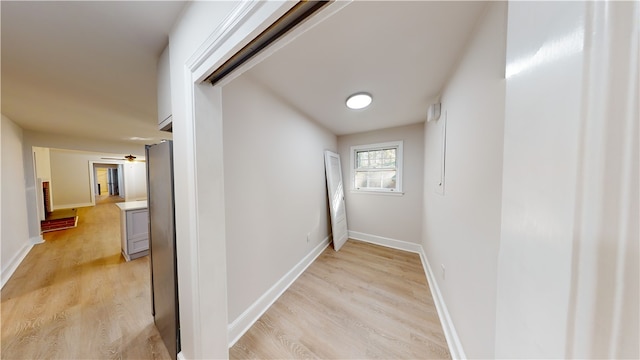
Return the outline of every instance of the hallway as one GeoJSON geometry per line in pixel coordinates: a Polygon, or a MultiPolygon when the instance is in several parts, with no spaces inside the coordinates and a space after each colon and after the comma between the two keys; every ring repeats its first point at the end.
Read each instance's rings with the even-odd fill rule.
{"type": "Polygon", "coordinates": [[[120,253],[119,211],[113,203],[78,209],[79,221],[76,228],[43,234],[46,242],[34,247],[2,290],[1,311],[1,352],[3,358],[38,359],[48,358],[69,359],[110,358],[169,359],[168,354],[153,323],[150,306],[149,277],[149,261],[148,256],[126,263],[120,253]]]}

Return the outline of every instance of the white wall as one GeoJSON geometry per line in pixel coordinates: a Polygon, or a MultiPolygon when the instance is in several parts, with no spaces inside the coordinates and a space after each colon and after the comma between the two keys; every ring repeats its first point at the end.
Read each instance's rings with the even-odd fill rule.
{"type": "Polygon", "coordinates": [[[51,180],[50,155],[50,148],[33,147],[36,177],[45,180],[51,180]]]}
{"type": "MultiPolygon", "coordinates": [[[[54,149],[50,149],[51,169],[51,189],[54,209],[74,208],[94,205],[93,200],[94,185],[91,172],[90,162],[107,163],[111,162],[102,158],[117,158],[123,155],[54,149]]],[[[132,162],[120,161],[123,165],[125,185],[123,189],[126,201],[146,200],[146,168],[143,162],[132,162]]]]}
{"type": "Polygon", "coordinates": [[[487,11],[475,29],[473,37],[457,69],[447,84],[442,95],[442,117],[436,122],[428,122],[425,127],[424,221],[423,246],[465,352],[469,358],[494,358],[495,302],[498,254],[500,237],[504,108],[504,71],[506,12],[506,3],[496,2],[488,5],[487,11]],[[446,119],[446,147],[445,194],[436,192],[440,179],[442,127],[446,119]],[[442,276],[441,265],[445,266],[445,277],[442,276]]]}
{"type": "Polygon", "coordinates": [[[1,235],[0,248],[1,282],[3,286],[29,251],[33,243],[30,239],[28,229],[28,220],[27,216],[24,165],[22,156],[23,130],[8,118],[2,115],[0,128],[1,144],[1,214],[1,235]]]}
{"type": "MultiPolygon", "coordinates": [[[[50,155],[50,148],[33,147],[33,160],[35,164],[35,174],[36,182],[39,186],[40,182],[49,181],[51,180],[50,155]]],[[[39,220],[43,221],[46,217],[46,212],[44,204],[44,194],[39,190],[36,194],[39,220]]],[[[49,198],[51,201],[51,193],[49,193],[49,198]]]]}
{"type": "Polygon", "coordinates": [[[502,233],[499,261],[496,324],[496,356],[508,358],[636,358],[640,357],[639,340],[638,195],[639,81],[640,1],[630,2],[515,2],[509,4],[502,213],[502,233]]]}
{"type": "Polygon", "coordinates": [[[223,88],[223,115],[225,194],[226,211],[228,292],[229,319],[231,323],[330,234],[324,164],[324,150],[336,151],[336,136],[273,96],[270,91],[244,75],[223,88]],[[307,233],[311,234],[307,243],[307,233]]]}
{"type": "Polygon", "coordinates": [[[342,170],[345,189],[345,201],[349,231],[359,233],[351,235],[367,240],[369,235],[420,244],[422,240],[422,213],[424,178],[424,123],[410,125],[338,137],[338,151],[341,157],[342,170]],[[356,145],[362,145],[394,141],[403,140],[403,196],[383,194],[361,193],[352,192],[353,185],[350,180],[350,147],[356,145]]]}
{"type": "MultiPolygon", "coordinates": [[[[561,49],[561,61],[527,68],[521,73],[510,75],[507,81],[503,205],[503,221],[498,298],[496,354],[505,357],[524,357],[563,358],[565,354],[571,280],[571,259],[578,161],[577,155],[584,62],[581,51],[565,52],[561,49]],[[535,97],[535,102],[526,100],[528,96],[535,97]],[[525,327],[526,332],[517,329],[525,327]]],[[[524,6],[509,4],[509,36],[507,57],[511,72],[515,71],[513,63],[528,56],[551,38],[578,31],[575,41],[581,42],[583,37],[584,3],[573,3],[524,6]],[[548,18],[543,33],[527,19],[548,18]]]]}
{"type": "Polygon", "coordinates": [[[124,187],[125,201],[147,200],[147,195],[146,164],[142,162],[124,162],[123,166],[124,174],[123,173],[125,186],[124,187]]]}
{"type": "Polygon", "coordinates": [[[90,174],[92,170],[89,167],[89,160],[98,160],[100,155],[88,153],[55,149],[50,149],[51,169],[51,189],[53,204],[53,210],[58,209],[73,208],[92,205],[92,199],[93,185],[90,180],[90,174]]]}

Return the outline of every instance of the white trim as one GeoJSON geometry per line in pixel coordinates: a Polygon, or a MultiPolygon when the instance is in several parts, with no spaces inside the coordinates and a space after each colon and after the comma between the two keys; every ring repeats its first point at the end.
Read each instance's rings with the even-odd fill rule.
{"type": "Polygon", "coordinates": [[[72,209],[84,207],[90,207],[95,206],[95,204],[89,203],[79,203],[77,204],[66,204],[54,206],[52,204],[52,211],[55,210],[68,209],[72,209]]]}
{"type": "Polygon", "coordinates": [[[29,240],[32,245],[35,245],[44,243],[45,241],[42,236],[43,235],[36,235],[38,236],[31,237],[29,240]]]}
{"type": "Polygon", "coordinates": [[[187,360],[187,358],[182,354],[184,353],[180,352],[177,355],[177,359],[180,360],[187,360]]]}
{"type": "MultiPolygon", "coordinates": [[[[89,160],[89,180],[91,189],[90,196],[90,201],[92,205],[95,205],[95,197],[96,189],[97,185],[95,183],[96,174],[95,176],[96,170],[94,165],[94,161],[89,160]]],[[[52,211],[53,209],[53,204],[52,206],[52,211]]]]}
{"type": "Polygon", "coordinates": [[[422,247],[420,244],[389,238],[353,231],[349,230],[349,238],[352,239],[366,242],[391,248],[415,253],[419,253],[422,252],[422,247]]]}
{"type": "MultiPolygon", "coordinates": [[[[179,176],[183,191],[176,190],[176,195],[180,197],[181,214],[176,215],[177,252],[189,260],[187,264],[178,261],[178,274],[190,287],[179,286],[180,308],[181,326],[185,325],[182,332],[182,350],[196,358],[223,357],[222,352],[228,354],[221,344],[228,345],[228,339],[223,341],[221,333],[227,323],[226,288],[226,261],[224,247],[224,212],[217,213],[224,205],[224,185],[221,180],[216,186],[198,187],[198,183],[212,180],[199,174],[198,161],[216,167],[216,173],[222,174],[222,164],[210,164],[209,159],[198,159],[197,153],[207,154],[209,149],[220,145],[209,137],[203,135],[198,138],[197,134],[210,133],[200,128],[213,129],[217,137],[222,133],[222,116],[218,112],[221,108],[221,83],[213,87],[208,84],[200,84],[204,78],[287,11],[294,6],[295,2],[263,1],[259,2],[244,2],[235,7],[225,19],[184,63],[171,65],[171,72],[182,71],[183,83],[174,86],[185,86],[184,98],[172,97],[172,102],[184,103],[186,108],[175,107],[173,115],[181,118],[179,127],[174,123],[175,134],[184,132],[185,143],[174,142],[174,154],[178,148],[184,152],[183,173],[179,176]],[[219,222],[214,232],[201,231],[200,227],[207,228],[199,219],[206,213],[208,222],[219,222]],[[203,205],[197,200],[202,197],[215,200],[213,204],[203,205]],[[222,261],[216,261],[212,265],[211,254],[222,257],[222,261]],[[212,269],[214,278],[202,279],[201,274],[211,273],[212,269]],[[215,90],[215,100],[205,93],[212,92],[204,88],[215,90]],[[208,209],[200,210],[207,206],[214,209],[208,209]],[[185,111],[181,115],[175,111],[185,111]],[[187,333],[190,339],[183,338],[187,333]],[[223,323],[218,320],[225,317],[223,323]]],[[[248,68],[248,63],[231,73],[227,80],[248,68]]],[[[333,2],[325,7],[340,8],[348,2],[333,2]]],[[[333,13],[325,12],[327,17],[333,13]]]]}
{"type": "Polygon", "coordinates": [[[30,240],[23,245],[23,246],[13,257],[2,269],[1,274],[1,284],[0,288],[4,286],[14,273],[18,267],[27,255],[33,246],[33,242],[30,240]]]}
{"type": "MultiPolygon", "coordinates": [[[[89,180],[91,188],[90,199],[91,205],[85,205],[88,206],[95,206],[96,202],[95,197],[96,189],[95,176],[96,169],[95,165],[98,165],[99,168],[101,164],[102,165],[117,165],[118,172],[122,177],[122,182],[121,184],[118,178],[119,196],[126,199],[126,191],[124,169],[124,165],[127,161],[121,160],[100,159],[102,160],[88,160],[89,170],[89,180]]],[[[54,210],[53,205],[52,206],[52,210],[54,210]]]]}
{"type": "Polygon", "coordinates": [[[176,196],[182,196],[181,202],[176,201],[176,207],[183,201],[186,220],[176,213],[177,253],[184,252],[189,260],[186,264],[178,260],[178,276],[186,281],[179,281],[180,313],[182,326],[186,325],[181,333],[183,351],[196,358],[221,357],[227,353],[228,339],[222,339],[222,333],[228,334],[225,243],[226,239],[224,224],[224,178],[216,176],[223,174],[221,154],[222,141],[221,86],[212,87],[208,84],[202,84],[203,79],[234,54],[255,35],[262,31],[293,6],[295,2],[267,2],[240,2],[183,64],[172,66],[171,72],[183,71],[184,98],[176,100],[172,95],[172,102],[179,101],[185,103],[182,125],[173,128],[176,133],[183,132],[186,140],[182,145],[178,142],[174,143],[174,154],[179,149],[183,150],[185,173],[181,177],[185,185],[183,193],[176,189],[176,196]],[[213,150],[218,154],[212,160],[206,156],[213,150]],[[213,186],[211,176],[201,176],[208,173],[216,174],[213,186]],[[212,274],[213,278],[204,279],[204,274],[212,274]],[[203,134],[215,134],[214,138],[203,134]],[[189,287],[180,286],[189,282],[189,287]],[[210,259],[213,254],[217,261],[210,259]],[[199,201],[202,197],[208,201],[199,201]],[[185,339],[186,334],[192,338],[185,339]],[[197,164],[205,164],[204,168],[197,164]]]}
{"type": "MultiPolygon", "coordinates": [[[[185,121],[184,130],[188,139],[185,149],[187,155],[183,162],[188,169],[185,178],[187,196],[185,200],[187,204],[188,214],[191,214],[185,222],[187,224],[189,237],[184,240],[187,244],[190,260],[182,266],[188,270],[181,270],[181,262],[178,260],[177,268],[178,276],[178,298],[186,297],[182,293],[180,275],[184,277],[183,272],[187,273],[189,279],[183,282],[190,281],[191,303],[187,304],[181,302],[178,309],[180,318],[184,318],[185,314],[190,318],[193,328],[188,330],[193,332],[193,346],[191,350],[192,356],[197,357],[201,354],[203,346],[201,319],[201,301],[199,262],[199,247],[200,239],[198,231],[197,178],[197,174],[195,164],[195,132],[194,85],[191,79],[191,70],[185,69],[185,79],[188,83],[185,92],[190,101],[185,109],[188,119],[193,121],[185,121]]],[[[175,213],[176,248],[176,252],[179,253],[182,241],[178,221],[180,215],[175,213]]],[[[187,342],[183,339],[184,333],[181,328],[181,344],[187,342]]],[[[179,190],[174,188],[174,196],[179,195],[179,190]]],[[[179,201],[176,197],[175,202],[176,208],[179,201]]],[[[180,328],[184,326],[181,319],[180,328]]],[[[176,172],[174,164],[174,177],[176,172]]],[[[173,124],[175,132],[175,124],[173,124]]]]}
{"type": "Polygon", "coordinates": [[[231,348],[269,308],[295,281],[315,260],[328,246],[330,242],[330,236],[328,236],[319,244],[297,264],[257,300],[250,307],[228,326],[229,349],[231,348]]]}
{"type": "Polygon", "coordinates": [[[438,122],[442,123],[441,138],[441,142],[440,165],[440,173],[439,182],[436,187],[435,192],[441,195],[445,195],[446,165],[446,139],[447,117],[447,110],[445,110],[443,120],[438,122]]]}
{"type": "Polygon", "coordinates": [[[44,204],[43,183],[48,182],[49,184],[49,203],[52,207],[51,184],[51,180],[47,178],[36,178],[36,190],[37,188],[36,194],[38,209],[38,220],[45,220],[46,216],[46,212],[44,204]]]}
{"type": "MultiPolygon", "coordinates": [[[[192,78],[196,79],[196,83],[202,82],[207,75],[213,70],[217,69],[227,58],[235,54],[237,50],[227,51],[224,57],[214,62],[213,54],[226,44],[227,40],[244,26],[255,12],[263,5],[261,2],[242,1],[235,6],[233,10],[229,13],[218,27],[208,37],[186,62],[187,67],[191,70],[192,78]],[[209,64],[204,64],[207,62],[212,62],[209,64]]],[[[252,39],[243,39],[248,42],[252,39]]]]}
{"type": "Polygon", "coordinates": [[[420,255],[425,273],[427,277],[429,286],[439,317],[452,359],[467,359],[461,342],[459,338],[443,297],[431,268],[424,250],[421,245],[420,250],[420,255]]]}
{"type": "Polygon", "coordinates": [[[406,193],[403,192],[395,191],[385,191],[365,190],[354,190],[353,188],[350,192],[354,194],[378,195],[389,196],[402,196],[406,193]]]}
{"type": "Polygon", "coordinates": [[[363,241],[382,246],[402,250],[419,254],[422,262],[423,268],[427,277],[428,283],[436,308],[452,359],[467,359],[461,342],[457,334],[444,300],[430,266],[422,245],[404,241],[363,233],[353,231],[349,231],[349,236],[351,239],[363,241]]]}
{"type": "Polygon", "coordinates": [[[370,194],[375,193],[379,194],[382,193],[396,194],[403,195],[403,140],[380,143],[350,146],[350,192],[370,194]],[[365,150],[370,151],[388,149],[391,148],[396,148],[396,164],[395,168],[396,174],[396,186],[394,189],[372,188],[364,188],[360,189],[355,187],[355,174],[358,169],[356,169],[355,156],[356,152],[365,150]]]}

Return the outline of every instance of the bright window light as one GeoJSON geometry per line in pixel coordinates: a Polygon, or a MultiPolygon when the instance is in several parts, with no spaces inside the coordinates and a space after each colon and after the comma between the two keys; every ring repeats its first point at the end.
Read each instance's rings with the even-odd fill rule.
{"type": "Polygon", "coordinates": [[[348,97],[346,101],[346,105],[348,108],[356,110],[365,108],[371,104],[372,100],[372,96],[367,93],[357,93],[348,97]]]}

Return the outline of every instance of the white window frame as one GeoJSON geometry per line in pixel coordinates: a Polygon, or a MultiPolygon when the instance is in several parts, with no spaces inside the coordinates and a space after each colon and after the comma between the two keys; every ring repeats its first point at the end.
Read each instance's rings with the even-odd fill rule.
{"type": "Polygon", "coordinates": [[[351,146],[350,149],[350,184],[351,192],[360,193],[386,194],[389,195],[403,195],[403,141],[393,141],[382,143],[370,144],[351,146]],[[370,151],[380,150],[394,148],[396,149],[396,187],[393,189],[384,189],[380,188],[374,189],[370,188],[360,189],[355,186],[356,168],[356,152],[365,150],[370,151]]]}

